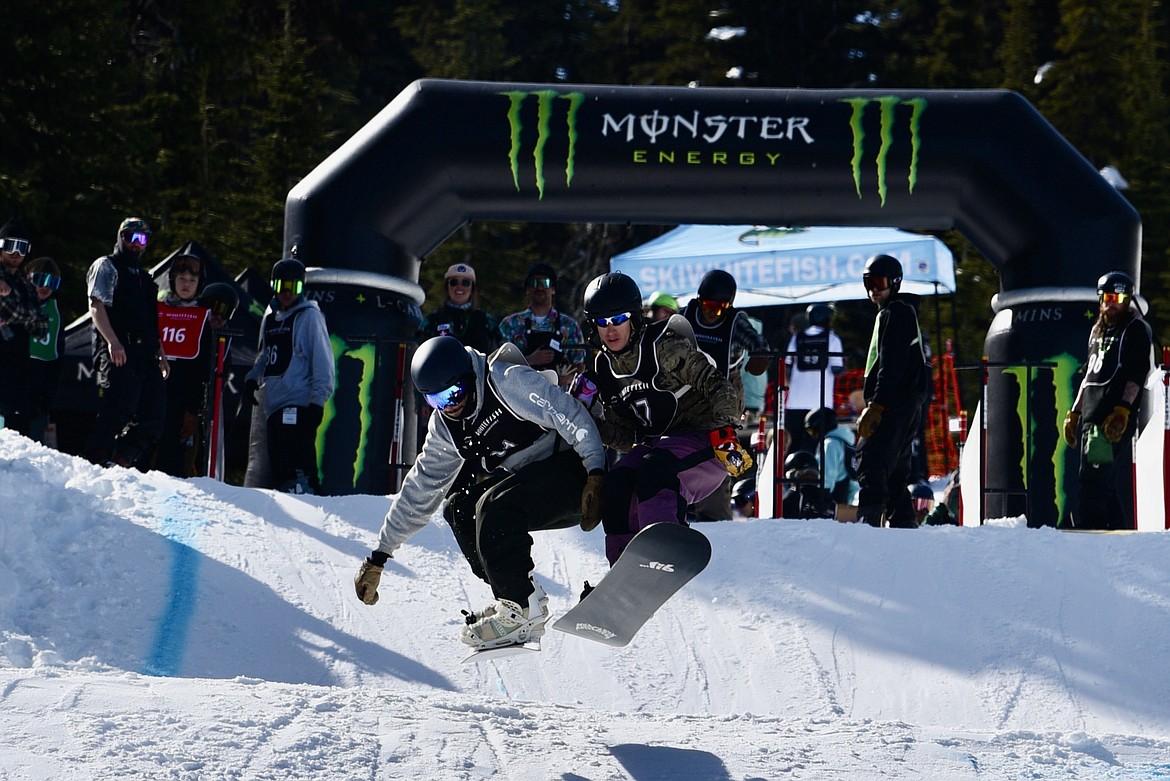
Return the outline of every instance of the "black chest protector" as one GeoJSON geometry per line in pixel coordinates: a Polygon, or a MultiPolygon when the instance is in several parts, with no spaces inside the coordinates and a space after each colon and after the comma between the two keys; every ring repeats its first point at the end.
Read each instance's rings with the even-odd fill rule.
{"type": "Polygon", "coordinates": [[[655,344],[665,335],[668,320],[663,320],[647,325],[639,344],[639,361],[631,374],[621,374],[614,370],[610,356],[605,350],[598,353],[595,360],[595,379],[603,403],[623,418],[633,423],[643,437],[659,437],[668,430],[677,412],[678,402],[674,394],[656,385],[660,370],[655,344]]]}
{"type": "Polygon", "coordinates": [[[534,321],[530,318],[525,319],[525,337],[526,353],[530,354],[536,350],[546,348],[552,349],[555,354],[552,361],[542,364],[531,364],[532,368],[539,370],[548,369],[554,369],[563,362],[564,349],[562,345],[564,337],[562,325],[558,312],[554,309],[549,312],[547,321],[554,330],[540,331],[534,330],[534,321]]]}
{"type": "Polygon", "coordinates": [[[810,334],[806,331],[799,332],[796,337],[796,348],[795,367],[801,371],[822,371],[828,367],[829,360],[829,329],[822,329],[820,334],[810,334]]]}
{"type": "Polygon", "coordinates": [[[111,326],[121,340],[130,343],[155,343],[157,339],[157,286],[149,273],[138,266],[129,263],[118,253],[108,256],[117,272],[117,280],[113,292],[113,304],[107,311],[111,326]]]}
{"type": "Polygon", "coordinates": [[[690,302],[684,310],[684,316],[691,324],[699,349],[714,360],[717,368],[725,378],[730,377],[731,357],[733,346],[734,323],[737,310],[733,307],[729,307],[720,321],[713,325],[704,325],[699,319],[699,307],[696,302],[690,302]]]}
{"type": "Polygon", "coordinates": [[[491,332],[487,315],[482,309],[466,309],[445,305],[432,315],[433,329],[431,336],[446,335],[455,337],[463,344],[484,352],[491,352],[494,336],[491,332]]]}
{"type": "Polygon", "coordinates": [[[298,309],[290,316],[278,322],[274,316],[268,317],[265,322],[264,331],[264,339],[266,358],[263,376],[281,376],[288,368],[291,362],[293,351],[293,335],[294,323],[303,310],[298,309]]]}
{"type": "Polygon", "coordinates": [[[484,400],[478,412],[472,419],[453,420],[443,416],[442,420],[451,434],[456,448],[465,461],[484,472],[491,472],[499,468],[506,459],[515,453],[531,446],[547,432],[537,424],[519,417],[504,401],[489,374],[484,384],[484,400]]]}

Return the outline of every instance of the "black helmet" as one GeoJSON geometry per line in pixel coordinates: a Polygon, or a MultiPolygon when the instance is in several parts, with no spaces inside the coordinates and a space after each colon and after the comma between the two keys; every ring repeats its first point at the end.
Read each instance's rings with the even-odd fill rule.
{"type": "Polygon", "coordinates": [[[198,300],[199,305],[207,308],[217,315],[221,316],[225,320],[230,320],[239,306],[239,296],[234,286],[227,283],[218,282],[208,285],[203,291],[198,300]]]}
{"type": "Polygon", "coordinates": [[[888,282],[889,287],[895,293],[899,291],[903,276],[903,270],[900,262],[892,256],[884,254],[880,254],[871,257],[866,263],[863,273],[863,280],[873,277],[884,277],[888,282]]]}
{"type": "Polygon", "coordinates": [[[818,440],[832,431],[837,427],[837,416],[833,409],[827,407],[823,407],[819,409],[809,411],[806,415],[804,421],[805,428],[818,440]]]}
{"type": "Polygon", "coordinates": [[[417,390],[423,394],[434,393],[448,389],[474,372],[470,356],[461,342],[454,337],[445,335],[428,339],[417,348],[411,363],[411,376],[417,390]]]}
{"type": "Polygon", "coordinates": [[[809,324],[813,326],[828,327],[831,321],[833,313],[831,306],[821,303],[811,304],[805,309],[809,324]]]}
{"type": "Polygon", "coordinates": [[[642,308],[642,297],[636,282],[628,275],[616,272],[612,272],[595,278],[587,285],[583,299],[583,306],[585,318],[584,330],[588,338],[596,343],[596,327],[594,323],[595,318],[608,317],[628,312],[631,314],[631,344],[643,325],[642,308]]]}
{"type": "Polygon", "coordinates": [[[305,266],[300,260],[293,258],[286,258],[277,262],[273,267],[271,275],[271,280],[284,280],[305,281],[306,275],[305,266]]]}
{"type": "Polygon", "coordinates": [[[1097,292],[1098,296],[1107,293],[1114,293],[1123,294],[1131,296],[1134,294],[1134,280],[1128,275],[1119,271],[1113,271],[1101,276],[1097,283],[1097,292]]]}
{"type": "Polygon", "coordinates": [[[736,507],[741,509],[745,508],[747,504],[751,502],[757,492],[756,486],[756,482],[754,478],[746,478],[737,481],[733,486],[731,492],[731,498],[736,507]]]}
{"type": "Polygon", "coordinates": [[[732,275],[722,269],[715,269],[706,273],[701,280],[697,292],[698,297],[702,300],[723,301],[733,304],[737,290],[736,281],[732,275]]]}
{"type": "Polygon", "coordinates": [[[784,464],[785,474],[805,472],[809,470],[819,472],[819,468],[814,454],[808,451],[802,450],[797,450],[789,454],[786,458],[784,464]]]}
{"type": "Polygon", "coordinates": [[[933,500],[935,497],[934,491],[929,484],[923,481],[919,481],[912,486],[910,490],[912,498],[917,499],[928,499],[933,500]]]}

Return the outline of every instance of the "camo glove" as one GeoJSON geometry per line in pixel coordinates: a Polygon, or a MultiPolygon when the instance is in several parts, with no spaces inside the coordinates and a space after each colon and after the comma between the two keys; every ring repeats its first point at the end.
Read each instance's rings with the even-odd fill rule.
{"type": "Polygon", "coordinates": [[[710,441],[716,457],[724,467],[731,477],[738,478],[751,468],[753,461],[750,455],[740,444],[732,426],[723,426],[710,432],[710,441]]]}
{"type": "Polygon", "coordinates": [[[885,408],[883,405],[874,402],[870,402],[857,418],[857,433],[859,438],[864,439],[868,439],[877,429],[880,425],[885,408]]]}
{"type": "Polygon", "coordinates": [[[355,589],[358,597],[364,604],[373,605],[378,602],[379,595],[377,590],[385,563],[391,556],[381,551],[374,551],[363,562],[355,578],[355,589]]]}
{"type": "Polygon", "coordinates": [[[1076,448],[1078,444],[1077,440],[1081,413],[1074,411],[1069,411],[1063,422],[1063,437],[1069,448],[1076,448]]]}
{"type": "Polygon", "coordinates": [[[586,480],[581,497],[581,510],[582,518],[579,524],[583,530],[588,532],[595,528],[601,521],[601,498],[604,479],[604,472],[600,469],[591,471],[586,480]]]}
{"type": "Polygon", "coordinates": [[[1112,413],[1109,414],[1102,423],[1102,431],[1106,439],[1111,443],[1118,443],[1127,429],[1130,412],[1129,409],[1123,406],[1115,406],[1112,413]]]}

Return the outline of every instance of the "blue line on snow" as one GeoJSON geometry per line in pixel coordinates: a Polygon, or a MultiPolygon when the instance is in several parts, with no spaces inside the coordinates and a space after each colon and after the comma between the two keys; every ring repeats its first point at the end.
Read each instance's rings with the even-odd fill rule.
{"type": "Polygon", "coordinates": [[[144,674],[163,677],[173,677],[178,675],[186,648],[192,619],[195,611],[200,553],[189,545],[202,521],[194,518],[174,518],[167,514],[160,531],[167,540],[172,556],[169,587],[170,598],[160,620],[152,647],[143,670],[144,674]]]}

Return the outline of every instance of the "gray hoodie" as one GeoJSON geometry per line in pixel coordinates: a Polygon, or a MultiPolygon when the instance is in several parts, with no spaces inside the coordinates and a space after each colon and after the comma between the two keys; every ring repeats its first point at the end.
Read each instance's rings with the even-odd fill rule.
{"type": "MultiPolygon", "coordinates": [[[[546,431],[534,443],[511,454],[501,466],[512,474],[531,463],[546,459],[554,453],[558,437],[576,449],[587,470],[603,469],[605,457],[601,439],[593,420],[583,405],[528,365],[519,349],[507,342],[489,357],[468,347],[476,377],[475,411],[469,413],[473,419],[479,414],[484,402],[485,372],[490,372],[492,380],[509,409],[520,418],[537,424],[546,431]]],[[[424,445],[386,516],[380,532],[379,550],[391,554],[411,536],[426,526],[441,505],[464,463],[441,413],[431,414],[424,445]]]]}
{"type": "Polygon", "coordinates": [[[265,314],[265,323],[269,317],[280,322],[301,311],[293,326],[293,353],[289,365],[282,374],[265,377],[264,371],[268,356],[264,341],[264,325],[262,322],[259,348],[255,363],[245,378],[255,380],[264,390],[263,398],[266,417],[287,406],[306,406],[313,404],[324,407],[334,391],[335,375],[334,355],[325,321],[317,302],[303,299],[287,310],[271,309],[265,314]]]}

